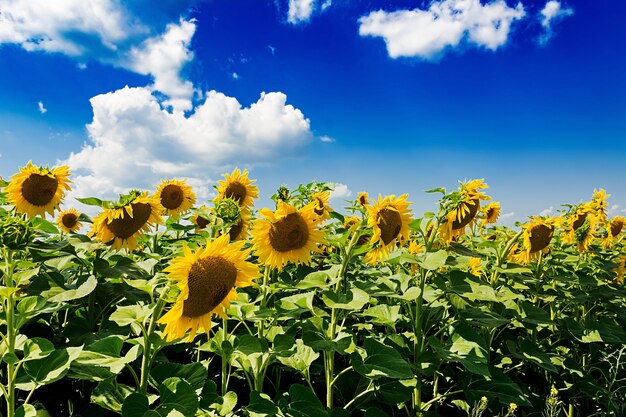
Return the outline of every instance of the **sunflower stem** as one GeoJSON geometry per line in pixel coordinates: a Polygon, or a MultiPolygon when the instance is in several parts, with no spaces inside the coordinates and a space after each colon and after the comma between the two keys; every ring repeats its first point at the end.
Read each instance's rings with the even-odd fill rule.
{"type": "MultiPolygon", "coordinates": [[[[260,310],[264,309],[266,305],[268,296],[271,271],[271,268],[266,266],[264,271],[263,280],[261,288],[260,310]]],[[[264,337],[265,326],[266,318],[261,318],[259,322],[257,332],[258,330],[257,336],[260,338],[264,337]]]]}
{"type": "MultiPolygon", "coordinates": [[[[14,293],[9,292],[6,301],[6,308],[5,312],[6,316],[7,334],[5,341],[7,344],[7,354],[14,357],[15,347],[16,333],[14,313],[15,304],[14,293]]],[[[12,360],[7,366],[7,376],[6,393],[5,397],[7,408],[7,417],[15,417],[15,388],[16,366],[12,360]]],[[[15,285],[13,278],[14,266],[13,253],[11,249],[4,250],[5,266],[5,271],[4,275],[6,288],[11,288],[15,285]]]]}
{"type": "Polygon", "coordinates": [[[140,380],[140,384],[139,388],[141,393],[147,394],[148,382],[150,370],[150,366],[152,362],[152,355],[158,351],[152,352],[151,337],[155,329],[157,321],[165,305],[165,295],[168,291],[169,288],[165,288],[160,295],[150,319],[148,330],[143,332],[144,340],[144,350],[142,359],[140,380]]]}
{"type": "MultiPolygon", "coordinates": [[[[222,348],[221,367],[221,393],[223,397],[228,391],[228,382],[229,376],[227,371],[227,367],[229,358],[227,357],[225,353],[222,348]]],[[[224,343],[228,338],[227,319],[223,317],[222,322],[222,347],[224,343]]]]}
{"type": "MultiPolygon", "coordinates": [[[[420,268],[419,282],[418,283],[420,290],[415,306],[414,325],[415,340],[414,349],[414,359],[416,366],[417,364],[422,352],[424,339],[422,323],[423,293],[424,293],[426,278],[426,271],[424,268],[420,268]]],[[[421,375],[417,375],[417,383],[412,395],[413,411],[415,416],[420,416],[422,408],[422,386],[421,375]]],[[[420,368],[418,365],[417,367],[418,371],[420,368]]]]}

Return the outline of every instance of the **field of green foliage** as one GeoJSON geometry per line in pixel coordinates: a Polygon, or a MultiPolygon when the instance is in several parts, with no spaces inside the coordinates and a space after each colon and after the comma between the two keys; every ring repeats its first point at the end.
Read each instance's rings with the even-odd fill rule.
{"type": "Polygon", "coordinates": [[[0,185],[0,378],[1,414],[8,417],[61,416],[185,417],[202,416],[378,417],[393,416],[626,416],[626,315],[624,217],[607,218],[608,194],[596,189],[588,202],[564,207],[558,217],[536,217],[514,228],[498,225],[499,203],[492,203],[482,179],[462,183],[450,190],[429,190],[441,195],[437,212],[422,212],[403,195],[370,197],[364,192],[343,207],[329,207],[330,184],[312,183],[290,190],[282,186],[272,198],[275,208],[254,208],[258,190],[246,171],[235,170],[218,183],[215,200],[202,205],[184,180],[166,180],[152,192],[132,191],[115,202],[81,198],[97,214],[92,218],[74,209],[66,195],[72,184],[68,167],[47,168],[28,165],[0,185]]]}

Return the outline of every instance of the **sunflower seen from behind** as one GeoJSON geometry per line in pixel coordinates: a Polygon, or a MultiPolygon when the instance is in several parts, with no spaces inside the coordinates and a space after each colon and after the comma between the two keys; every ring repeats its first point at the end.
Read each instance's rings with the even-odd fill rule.
{"type": "Polygon", "coordinates": [[[196,201],[196,197],[191,186],[187,185],[185,180],[176,180],[174,179],[161,182],[156,191],[155,197],[162,208],[164,214],[168,215],[175,218],[179,217],[193,207],[196,201]]]}
{"type": "Polygon", "coordinates": [[[106,244],[111,243],[113,249],[118,250],[125,248],[132,252],[136,247],[138,239],[154,225],[162,223],[161,210],[158,200],[153,197],[149,197],[147,192],[132,191],[131,194],[122,197],[120,202],[114,208],[104,208],[104,211],[94,218],[92,228],[91,235],[95,236],[97,240],[106,244]]]}
{"type": "Polygon", "coordinates": [[[522,226],[522,239],[521,243],[517,248],[519,251],[512,257],[515,262],[522,264],[527,264],[539,257],[541,253],[547,253],[549,245],[554,234],[555,229],[560,223],[560,219],[556,218],[551,218],[531,217],[529,222],[522,226]]]}
{"type": "Polygon", "coordinates": [[[52,169],[34,166],[30,161],[26,166],[21,168],[19,173],[13,175],[10,181],[4,190],[7,194],[8,201],[15,207],[18,213],[26,214],[30,218],[37,216],[45,217],[46,213],[54,216],[54,211],[62,201],[65,195],[66,191],[70,191],[70,171],[68,166],[61,166],[52,169]]]}
{"type": "Polygon", "coordinates": [[[408,206],[412,203],[406,201],[408,195],[404,194],[399,197],[392,195],[383,198],[380,194],[376,203],[366,207],[368,216],[367,221],[367,227],[373,232],[369,242],[374,246],[365,256],[364,261],[370,264],[374,265],[387,258],[390,250],[399,239],[408,239],[410,231],[409,224],[412,219],[408,206]]]}
{"type": "Polygon", "coordinates": [[[320,223],[330,219],[330,214],[333,210],[328,203],[330,196],[330,191],[321,191],[323,192],[318,192],[312,195],[310,204],[313,212],[316,217],[316,223],[320,223]]]}
{"type": "Polygon", "coordinates": [[[602,244],[605,248],[612,248],[619,239],[622,231],[623,231],[626,225],[626,218],[619,216],[615,216],[607,223],[606,228],[606,237],[603,239],[602,244]]]}
{"type": "Polygon", "coordinates": [[[439,234],[441,238],[446,245],[450,244],[453,240],[463,235],[467,226],[473,222],[480,209],[480,200],[490,200],[490,197],[480,190],[489,188],[482,178],[463,183],[461,183],[459,190],[446,195],[442,201],[443,208],[445,213],[439,227],[439,234]]]}
{"type": "Polygon", "coordinates": [[[212,326],[212,315],[226,317],[225,311],[233,300],[237,299],[236,288],[254,285],[253,280],[260,276],[259,267],[251,262],[246,261],[250,254],[251,249],[243,249],[244,241],[229,243],[230,236],[224,234],[213,241],[207,239],[205,246],[200,247],[193,251],[183,243],[183,256],[172,259],[165,271],[181,290],[172,308],[157,321],[166,325],[163,334],[167,342],[184,337],[189,330],[187,341],[192,341],[198,331],[209,333],[212,326]]]}
{"type": "Polygon", "coordinates": [[[258,187],[252,184],[256,181],[248,179],[248,170],[241,171],[239,168],[235,168],[231,174],[224,174],[224,180],[219,180],[217,190],[218,194],[215,200],[216,205],[221,200],[225,198],[231,198],[237,202],[241,208],[248,208],[252,207],[254,203],[254,199],[258,198],[258,187]]]}
{"type": "Polygon", "coordinates": [[[81,228],[82,224],[79,220],[80,214],[75,208],[71,208],[60,212],[57,218],[57,223],[63,232],[68,234],[72,232],[75,232],[81,228]]]}
{"type": "Polygon", "coordinates": [[[324,232],[318,228],[315,222],[315,215],[310,205],[300,210],[285,202],[279,201],[276,211],[265,209],[258,211],[262,218],[256,219],[252,229],[254,252],[259,256],[259,262],[271,268],[281,270],[289,262],[296,264],[310,264],[312,251],[319,251],[318,245],[324,241],[324,232]]]}

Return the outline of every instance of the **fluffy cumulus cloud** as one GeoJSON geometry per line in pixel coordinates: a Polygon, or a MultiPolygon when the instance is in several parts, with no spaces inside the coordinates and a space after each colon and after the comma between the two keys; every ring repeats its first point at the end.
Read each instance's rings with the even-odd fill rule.
{"type": "Polygon", "coordinates": [[[133,187],[150,188],[164,178],[187,177],[201,197],[206,198],[209,193],[209,181],[228,166],[234,164],[247,165],[266,162],[289,156],[310,142],[313,137],[309,122],[300,110],[286,103],[287,97],[281,92],[262,93],[260,99],[248,107],[243,107],[236,99],[214,91],[208,93],[203,103],[197,106],[190,115],[165,109],[148,87],[126,88],[92,98],[93,120],[87,127],[90,139],[79,152],[72,153],[65,162],[74,170],[75,196],[81,197],[90,196],[110,198],[113,193],[124,192],[133,187]]]}
{"type": "Polygon", "coordinates": [[[189,110],[194,91],[193,85],[182,77],[181,73],[185,65],[193,59],[193,54],[188,47],[196,28],[194,21],[181,20],[177,23],[170,23],[163,29],[143,22],[117,0],[10,0],[0,3],[0,44],[7,43],[20,45],[24,50],[64,54],[77,59],[82,69],[86,68],[85,61],[94,60],[110,65],[127,69],[136,73],[153,77],[154,82],[151,88],[170,98],[164,103],[176,110],[189,110]]]}
{"type": "Polygon", "coordinates": [[[335,201],[338,203],[342,203],[346,199],[352,196],[352,192],[346,184],[340,183],[334,183],[334,189],[330,193],[330,199],[335,201]]]}
{"type": "Polygon", "coordinates": [[[502,0],[484,4],[479,0],[442,0],[431,3],[428,9],[399,10],[391,12],[381,10],[375,11],[359,19],[359,32],[361,36],[383,37],[389,56],[393,58],[404,57],[415,57],[430,60],[439,58],[447,49],[457,47],[463,43],[494,50],[504,45],[507,41],[513,22],[521,19],[526,15],[521,2],[514,7],[510,7],[502,0]]]}
{"type": "Polygon", "coordinates": [[[332,4],[332,0],[289,0],[287,15],[287,21],[292,24],[296,25],[308,22],[312,17],[316,13],[322,12],[329,8],[332,4]]]}
{"type": "Polygon", "coordinates": [[[573,9],[565,6],[561,2],[554,0],[549,0],[540,13],[540,17],[541,24],[545,30],[544,34],[539,38],[540,44],[545,44],[552,37],[553,31],[552,27],[554,23],[574,13],[573,9]]]}

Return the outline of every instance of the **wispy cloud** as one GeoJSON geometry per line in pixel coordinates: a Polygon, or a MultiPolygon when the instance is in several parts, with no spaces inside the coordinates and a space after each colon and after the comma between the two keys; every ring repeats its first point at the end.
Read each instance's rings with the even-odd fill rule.
{"type": "Polygon", "coordinates": [[[545,45],[553,35],[553,30],[552,25],[556,22],[561,20],[568,16],[570,16],[575,12],[571,7],[563,6],[561,2],[554,0],[549,0],[540,13],[539,19],[541,20],[541,24],[546,31],[540,36],[539,40],[540,44],[545,45]]]}
{"type": "Polygon", "coordinates": [[[329,136],[325,135],[324,135],[319,138],[321,142],[328,143],[332,143],[336,141],[335,139],[329,136]]]}
{"type": "Polygon", "coordinates": [[[352,196],[352,192],[346,184],[340,183],[336,183],[334,184],[334,188],[330,193],[330,199],[333,200],[343,200],[348,198],[352,196]]]}
{"type": "Polygon", "coordinates": [[[404,57],[416,57],[428,60],[437,59],[449,49],[458,47],[464,44],[495,50],[504,45],[507,41],[513,22],[526,16],[522,3],[518,3],[514,8],[509,6],[502,0],[495,1],[484,5],[478,0],[442,0],[432,2],[427,9],[400,10],[389,12],[382,10],[375,11],[359,19],[359,32],[361,36],[382,37],[385,41],[389,56],[393,58],[404,57]]]}
{"type": "Polygon", "coordinates": [[[550,207],[543,210],[538,214],[541,216],[551,216],[555,213],[554,208],[555,207],[551,206],[550,207]]]}
{"type": "Polygon", "coordinates": [[[37,104],[38,106],[38,110],[41,114],[45,114],[47,111],[47,110],[44,106],[43,102],[41,101],[40,100],[37,104]]]}

